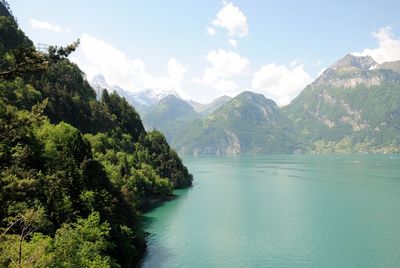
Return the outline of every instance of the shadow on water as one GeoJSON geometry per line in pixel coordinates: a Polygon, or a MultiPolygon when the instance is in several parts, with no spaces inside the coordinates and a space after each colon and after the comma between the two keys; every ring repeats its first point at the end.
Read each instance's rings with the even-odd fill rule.
{"type": "Polygon", "coordinates": [[[145,231],[147,229],[157,220],[156,217],[153,217],[148,215],[144,215],[142,218],[143,229],[144,227],[145,231]]]}
{"type": "Polygon", "coordinates": [[[143,228],[146,233],[147,237],[147,248],[139,263],[138,263],[136,267],[144,268],[147,267],[160,267],[159,264],[164,263],[171,258],[177,258],[171,250],[163,246],[152,237],[152,233],[147,232],[152,224],[156,223],[160,219],[156,216],[152,216],[154,211],[160,208],[162,208],[168,205],[171,205],[171,202],[177,202],[177,201],[185,198],[187,193],[197,187],[196,183],[190,187],[182,189],[175,190],[173,194],[166,196],[162,198],[155,198],[148,200],[143,210],[142,224],[143,228]],[[158,266],[153,266],[155,262],[158,266]],[[147,250],[151,247],[151,251],[147,250]]]}
{"type": "Polygon", "coordinates": [[[172,258],[172,259],[177,257],[172,251],[166,247],[163,247],[161,244],[154,241],[150,241],[149,243],[151,243],[152,252],[156,252],[156,254],[153,254],[148,250],[147,249],[144,255],[140,261],[136,266],[137,268],[158,267],[163,267],[159,264],[165,263],[172,258]]]}
{"type": "Polygon", "coordinates": [[[148,198],[145,202],[142,209],[144,214],[149,213],[155,210],[156,209],[164,206],[170,202],[183,197],[185,193],[186,193],[195,187],[196,187],[196,184],[193,184],[193,185],[187,188],[179,189],[175,190],[172,194],[166,196],[160,197],[156,197],[148,198]]]}
{"type": "Polygon", "coordinates": [[[150,198],[149,199],[145,201],[145,203],[143,207],[143,213],[148,213],[152,211],[157,208],[164,206],[166,202],[168,202],[176,199],[180,196],[173,194],[170,195],[162,197],[158,197],[150,198]]]}

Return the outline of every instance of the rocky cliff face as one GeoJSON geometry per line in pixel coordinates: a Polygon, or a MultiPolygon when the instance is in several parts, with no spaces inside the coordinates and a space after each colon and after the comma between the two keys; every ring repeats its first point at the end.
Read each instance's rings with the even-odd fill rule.
{"type": "Polygon", "coordinates": [[[311,87],[318,87],[323,86],[327,87],[348,88],[353,88],[357,86],[364,86],[369,87],[374,86],[378,86],[383,82],[397,81],[399,77],[398,73],[394,72],[388,68],[381,68],[370,56],[358,57],[349,54],[338,61],[326,70],[323,73],[316,81],[311,84],[311,87]]]}
{"type": "Polygon", "coordinates": [[[309,151],[324,152],[329,151],[340,152],[344,151],[351,152],[373,151],[392,152],[399,150],[399,127],[400,118],[395,116],[400,109],[400,74],[396,68],[400,65],[396,62],[379,65],[370,57],[358,57],[351,55],[347,55],[329,68],[314,82],[305,88],[297,98],[285,109],[297,130],[302,133],[305,141],[309,146],[309,151]]]}
{"type": "Polygon", "coordinates": [[[348,54],[333,64],[330,68],[336,71],[345,70],[355,70],[353,69],[362,70],[369,70],[375,66],[378,65],[377,63],[372,57],[368,56],[355,56],[351,54],[348,54]]]}

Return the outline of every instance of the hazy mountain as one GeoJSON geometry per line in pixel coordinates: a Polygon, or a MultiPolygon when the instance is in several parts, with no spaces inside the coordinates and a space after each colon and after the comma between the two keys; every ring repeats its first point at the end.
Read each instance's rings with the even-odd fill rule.
{"type": "Polygon", "coordinates": [[[212,113],[220,107],[232,99],[231,97],[227,96],[221,96],[210,103],[206,105],[205,105],[204,109],[200,112],[201,115],[206,116],[207,116],[212,113]]]}
{"type": "Polygon", "coordinates": [[[166,137],[168,142],[172,140],[172,139],[178,131],[186,126],[190,122],[201,117],[194,110],[192,106],[183,100],[174,95],[168,95],[150,108],[143,118],[143,122],[146,129],[156,129],[162,131],[166,137]]]}
{"type": "Polygon", "coordinates": [[[347,55],[329,68],[314,82],[305,88],[297,98],[285,108],[296,129],[303,135],[305,141],[309,146],[309,150],[315,152],[361,152],[365,151],[382,152],[399,152],[400,138],[400,75],[399,70],[400,62],[385,63],[379,66],[371,57],[358,57],[351,55],[347,55]]]}
{"type": "Polygon", "coordinates": [[[115,91],[121,96],[125,97],[129,104],[135,107],[136,110],[143,116],[151,107],[157,103],[166,96],[171,95],[180,96],[174,91],[170,91],[150,89],[146,89],[141,91],[135,92],[128,91],[116,85],[110,86],[106,81],[103,75],[98,75],[94,76],[90,83],[95,90],[98,98],[100,98],[102,90],[106,89],[111,92],[115,91]]]}
{"type": "Polygon", "coordinates": [[[147,89],[140,91],[133,94],[133,102],[144,107],[147,107],[145,108],[146,112],[154,105],[164,98],[170,95],[180,98],[176,91],[172,91],[158,90],[150,89],[147,89]]]}
{"type": "Polygon", "coordinates": [[[186,102],[192,106],[195,111],[195,112],[200,113],[207,107],[207,104],[203,104],[195,101],[193,100],[187,100],[186,102]]]}
{"type": "Polygon", "coordinates": [[[217,98],[211,102],[206,104],[203,104],[192,100],[188,100],[187,103],[189,103],[197,113],[201,115],[206,116],[212,113],[224,104],[231,100],[232,98],[233,97],[226,96],[222,96],[218,98],[217,98]]]}
{"type": "Polygon", "coordinates": [[[99,75],[95,75],[89,83],[90,83],[91,87],[95,90],[97,98],[98,99],[100,99],[101,98],[102,90],[105,89],[112,92],[113,90],[111,86],[107,84],[107,83],[103,75],[97,74],[99,75]]]}
{"type": "Polygon", "coordinates": [[[206,104],[202,104],[192,100],[187,101],[199,115],[207,116],[212,113],[221,106],[233,98],[230,97],[225,95],[220,97],[219,97],[211,102],[211,103],[206,104]]]}
{"type": "Polygon", "coordinates": [[[232,155],[244,153],[276,153],[281,152],[292,153],[301,148],[296,140],[287,117],[283,111],[271,100],[267,99],[262,95],[247,91],[240,94],[220,107],[206,118],[193,121],[172,138],[172,144],[177,150],[183,154],[211,154],[232,155]]]}
{"type": "Polygon", "coordinates": [[[389,69],[394,71],[398,73],[400,73],[400,61],[394,61],[390,62],[386,62],[376,67],[379,69],[389,69]]]}

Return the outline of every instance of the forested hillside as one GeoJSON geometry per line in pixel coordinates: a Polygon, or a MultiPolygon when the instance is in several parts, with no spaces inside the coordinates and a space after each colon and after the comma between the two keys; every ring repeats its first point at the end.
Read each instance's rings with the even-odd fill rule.
{"type": "Polygon", "coordinates": [[[302,151],[302,146],[301,141],[296,135],[286,115],[277,105],[274,101],[267,99],[261,94],[246,91],[241,93],[226,103],[202,120],[200,119],[192,121],[177,133],[172,140],[172,144],[183,154],[209,154],[226,155],[276,153],[292,153],[296,151],[302,151]]]}
{"type": "Polygon", "coordinates": [[[0,262],[3,267],[132,267],[145,249],[145,237],[141,224],[141,214],[147,200],[154,198],[160,199],[172,194],[172,189],[191,186],[192,177],[174,150],[170,148],[162,133],[155,131],[147,133],[137,112],[121,97],[115,93],[103,92],[101,100],[97,101],[95,93],[86,80],[82,71],[66,57],[75,50],[78,42],[64,48],[51,47],[48,53],[37,52],[32,43],[19,28],[12,16],[0,16],[0,236],[0,262]]]}
{"type": "Polygon", "coordinates": [[[177,132],[183,128],[189,123],[196,119],[199,119],[201,116],[195,112],[193,108],[188,103],[181,99],[173,95],[168,95],[152,107],[149,110],[143,117],[143,121],[146,129],[156,129],[160,130],[164,133],[166,137],[168,142],[172,142],[173,139],[177,132]]]}

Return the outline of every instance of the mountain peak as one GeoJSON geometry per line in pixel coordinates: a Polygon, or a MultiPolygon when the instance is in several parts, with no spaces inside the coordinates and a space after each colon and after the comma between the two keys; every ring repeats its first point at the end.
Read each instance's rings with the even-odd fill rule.
{"type": "Polygon", "coordinates": [[[323,86],[326,87],[334,87],[353,88],[358,85],[363,85],[369,87],[378,85],[387,78],[385,76],[375,70],[379,65],[372,57],[368,56],[356,56],[351,54],[347,54],[347,55],[340,59],[324,71],[311,85],[313,87],[323,86]]]}
{"type": "Polygon", "coordinates": [[[292,152],[296,149],[296,142],[286,114],[271,100],[264,97],[264,95],[248,91],[244,91],[239,94],[225,103],[201,121],[193,121],[178,132],[173,140],[173,144],[177,150],[183,153],[198,154],[216,154],[235,155],[245,153],[249,153],[292,152]],[[282,141],[288,142],[284,145],[282,141]]]}
{"type": "Polygon", "coordinates": [[[357,56],[350,54],[348,54],[333,64],[330,68],[331,68],[337,71],[339,70],[346,69],[352,69],[354,68],[364,70],[368,70],[372,67],[376,65],[377,65],[377,63],[372,57],[368,56],[357,56]]]}
{"type": "Polygon", "coordinates": [[[274,107],[278,107],[276,103],[271,99],[265,97],[263,94],[257,93],[250,91],[243,91],[234,98],[235,99],[246,99],[255,103],[262,103],[266,105],[274,107]]]}
{"type": "Polygon", "coordinates": [[[100,85],[107,85],[106,81],[104,76],[100,74],[98,74],[94,76],[91,80],[91,84],[100,85]]]}
{"type": "Polygon", "coordinates": [[[177,96],[178,95],[172,94],[168,94],[167,96],[163,97],[159,100],[159,103],[168,102],[181,102],[189,105],[189,104],[177,96]]]}
{"type": "Polygon", "coordinates": [[[170,94],[161,99],[158,103],[154,104],[143,117],[143,122],[146,129],[158,129],[162,130],[165,135],[167,140],[171,141],[178,129],[179,129],[185,124],[199,117],[200,116],[196,113],[191,105],[177,96],[172,94],[170,94]]]}
{"type": "Polygon", "coordinates": [[[266,99],[264,95],[262,94],[257,93],[250,91],[244,91],[242,92],[235,97],[245,97],[251,99],[260,99],[258,98],[266,99]]]}

